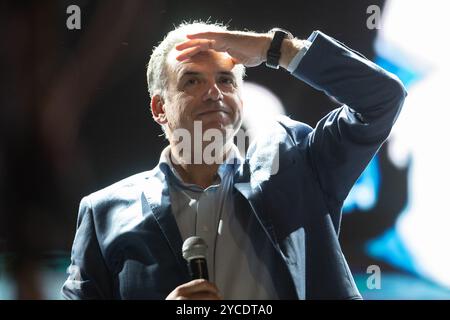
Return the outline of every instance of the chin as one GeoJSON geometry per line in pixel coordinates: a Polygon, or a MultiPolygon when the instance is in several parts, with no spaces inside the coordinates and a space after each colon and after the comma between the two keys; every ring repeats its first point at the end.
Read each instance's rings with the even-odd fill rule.
{"type": "MultiPolygon", "coordinates": [[[[234,134],[235,130],[232,124],[228,123],[227,123],[208,122],[208,123],[203,124],[202,130],[203,132],[203,136],[209,130],[217,131],[215,130],[217,130],[221,132],[223,136],[229,138],[229,136],[234,134]]],[[[214,131],[209,134],[214,136],[214,131]]]]}

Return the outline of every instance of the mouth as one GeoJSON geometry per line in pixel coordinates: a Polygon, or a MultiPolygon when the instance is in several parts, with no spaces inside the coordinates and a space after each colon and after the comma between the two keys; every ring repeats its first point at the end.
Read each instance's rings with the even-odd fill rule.
{"type": "Polygon", "coordinates": [[[201,116],[211,114],[218,113],[223,112],[221,113],[229,114],[229,112],[223,109],[212,109],[214,110],[210,110],[204,111],[198,114],[197,116],[201,116]]]}

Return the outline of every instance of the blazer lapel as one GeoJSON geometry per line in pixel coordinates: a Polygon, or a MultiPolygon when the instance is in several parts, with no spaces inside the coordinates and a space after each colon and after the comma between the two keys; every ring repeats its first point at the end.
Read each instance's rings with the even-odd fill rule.
{"type": "Polygon", "coordinates": [[[143,192],[141,196],[142,208],[144,215],[150,214],[155,221],[168,244],[180,268],[185,275],[187,280],[189,279],[189,275],[186,262],[182,256],[182,239],[175,219],[171,212],[170,199],[167,182],[163,179],[158,179],[160,183],[158,187],[154,183],[149,187],[154,191],[147,194],[143,192]]]}
{"type": "MultiPolygon", "coordinates": [[[[304,274],[294,276],[296,273],[296,266],[293,266],[287,263],[286,259],[281,249],[271,220],[264,208],[262,197],[262,189],[260,185],[261,181],[256,182],[251,180],[250,175],[250,167],[247,161],[246,161],[243,166],[242,172],[239,172],[235,178],[237,182],[233,185],[236,189],[249,203],[254,214],[282,261],[284,261],[282,269],[275,269],[271,271],[274,279],[284,279],[278,287],[278,292],[283,299],[293,299],[293,292],[295,292],[295,299],[305,299],[305,292],[304,274]]],[[[304,259],[302,259],[302,263],[304,263],[304,259]]],[[[304,272],[304,265],[302,269],[304,272]]]]}
{"type": "Polygon", "coordinates": [[[249,174],[249,165],[247,160],[242,167],[242,172],[235,177],[235,181],[239,181],[234,184],[234,186],[238,192],[239,192],[246,198],[250,205],[254,214],[261,225],[266,234],[277,251],[281,253],[276,237],[274,230],[273,225],[266,213],[263,206],[262,199],[262,191],[259,182],[253,185],[250,181],[249,174]]]}

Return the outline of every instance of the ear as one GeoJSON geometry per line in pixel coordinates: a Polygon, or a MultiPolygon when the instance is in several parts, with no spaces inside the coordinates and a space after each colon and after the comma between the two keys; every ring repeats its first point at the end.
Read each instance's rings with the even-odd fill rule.
{"type": "Polygon", "coordinates": [[[164,100],[162,96],[160,95],[154,95],[151,99],[151,109],[153,118],[158,124],[162,125],[167,123],[167,119],[164,106],[164,100]]]}

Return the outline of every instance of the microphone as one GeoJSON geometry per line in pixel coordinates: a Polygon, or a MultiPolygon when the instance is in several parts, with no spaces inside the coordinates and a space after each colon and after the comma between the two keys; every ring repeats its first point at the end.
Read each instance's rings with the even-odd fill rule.
{"type": "Polygon", "coordinates": [[[208,274],[206,257],[207,249],[207,245],[205,241],[201,238],[196,236],[192,236],[185,240],[182,247],[182,251],[183,257],[187,262],[190,275],[192,280],[197,279],[202,279],[209,280],[208,274]]]}

